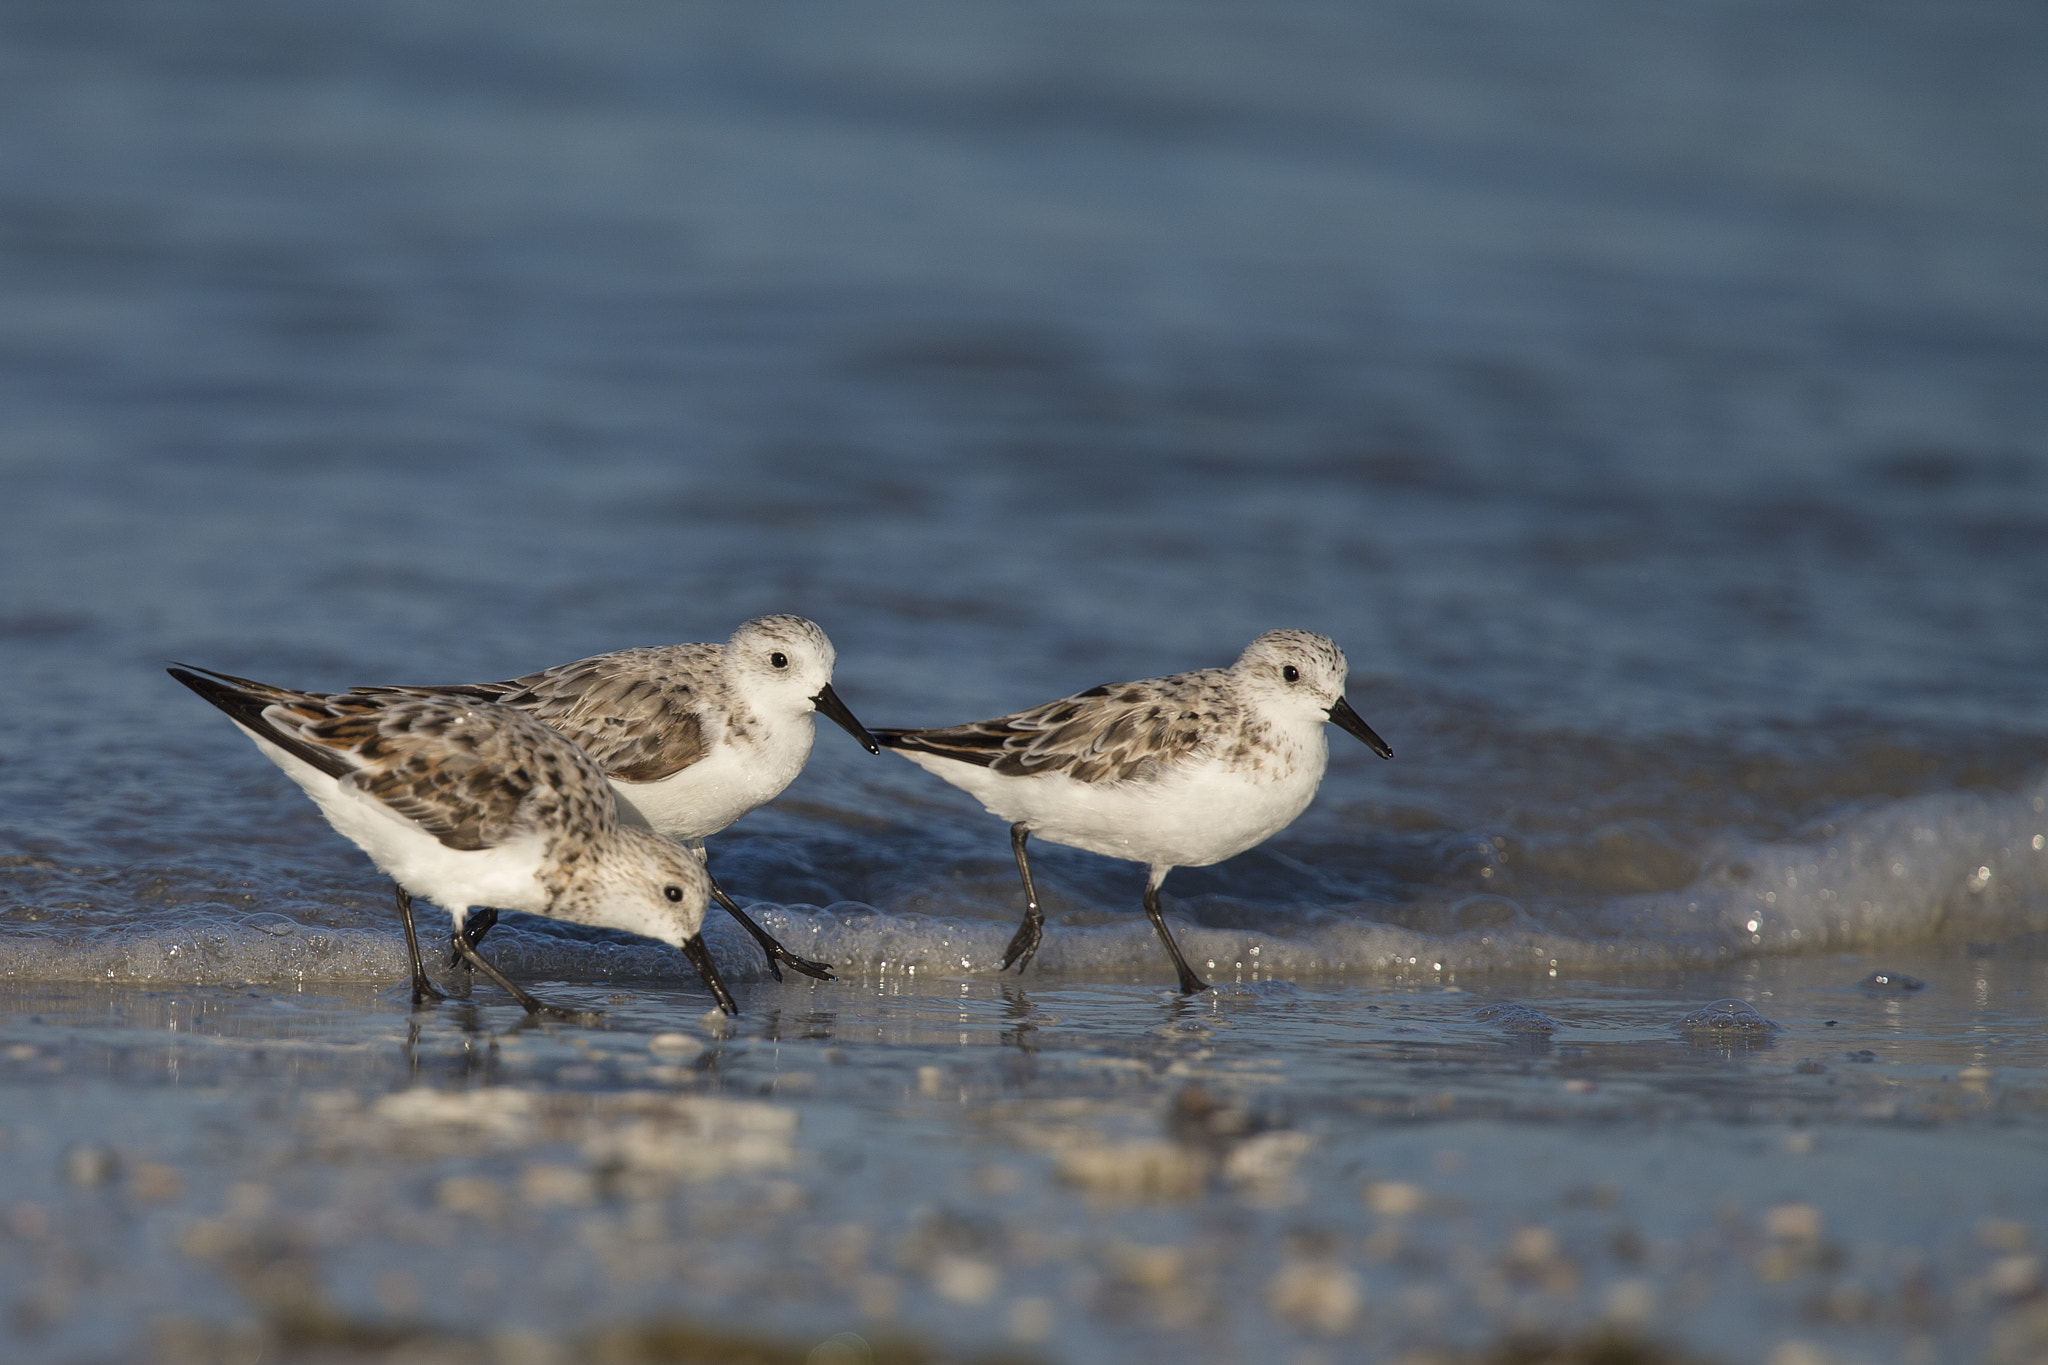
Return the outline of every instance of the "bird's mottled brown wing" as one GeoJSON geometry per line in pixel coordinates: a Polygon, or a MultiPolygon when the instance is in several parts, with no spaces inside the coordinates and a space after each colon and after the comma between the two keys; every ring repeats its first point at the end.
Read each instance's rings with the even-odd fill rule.
{"type": "Polygon", "coordinates": [[[1153,780],[1204,751],[1204,742],[1234,731],[1241,712],[1223,684],[1223,670],[1207,670],[1160,679],[1099,687],[1010,716],[941,729],[873,731],[885,747],[931,753],[1018,776],[1059,773],[1087,782],[1128,782],[1153,780]]]}
{"type": "Polygon", "coordinates": [[[609,829],[615,821],[611,792],[593,763],[562,737],[516,711],[449,698],[408,698],[367,711],[353,707],[342,697],[328,715],[300,728],[306,739],[353,753],[363,765],[347,780],[453,849],[486,849],[542,829],[569,827],[609,829]]]}
{"type": "Polygon", "coordinates": [[[394,689],[338,694],[303,693],[222,675],[207,677],[181,667],[173,675],[251,730],[341,782],[363,791],[453,849],[486,849],[542,829],[572,827],[609,831],[617,823],[612,794],[596,764],[559,734],[518,711],[455,695],[413,694],[394,689]]]}
{"type": "Polygon", "coordinates": [[[719,645],[690,644],[625,650],[557,666],[507,682],[453,686],[359,689],[367,693],[472,697],[514,707],[546,723],[588,753],[609,776],[625,782],[650,782],[666,778],[701,760],[709,751],[700,711],[707,690],[718,687],[719,645]]]}

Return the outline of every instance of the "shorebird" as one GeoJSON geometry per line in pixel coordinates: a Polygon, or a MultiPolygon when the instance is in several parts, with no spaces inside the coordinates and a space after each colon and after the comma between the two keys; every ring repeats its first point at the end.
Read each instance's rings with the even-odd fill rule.
{"type": "MultiPolygon", "coordinates": [[[[837,653],[820,627],[795,615],[769,615],[742,624],[724,644],[694,643],[625,649],[497,683],[357,688],[359,694],[473,698],[522,710],[568,737],[592,757],[608,776],[626,820],[687,844],[705,862],[704,840],[780,794],[804,766],[813,745],[815,712],[831,718],[873,754],[877,744],[830,686],[837,653]]],[[[833,980],[831,967],[792,955],[710,879],[710,894],[762,947],[775,980],[782,980],[779,962],[818,979],[833,980]]],[[[473,948],[497,921],[496,909],[483,907],[464,928],[473,948]]]]}
{"type": "Polygon", "coordinates": [[[876,730],[880,743],[978,799],[988,811],[1011,822],[1011,840],[1026,899],[1025,916],[1001,960],[1022,972],[1041,942],[1043,921],[1025,849],[1030,836],[1148,865],[1144,909],[1175,966],[1184,995],[1208,988],[1188,965],[1162,917],[1158,889],[1174,866],[1208,866],[1253,847],[1293,822],[1312,800],[1327,767],[1324,722],[1336,723],[1386,759],[1393,751],[1352,709],[1343,695],[1348,663],[1334,641],[1309,631],[1269,631],[1255,638],[1231,667],[1097,687],[1023,712],[948,728],[876,730]]]}
{"type": "Polygon", "coordinates": [[[443,995],[425,976],[410,913],[414,894],[439,905],[451,915],[457,952],[533,1014],[582,1015],[544,1005],[480,955],[461,931],[472,907],[499,907],[649,936],[682,949],[728,1016],[737,1012],[700,935],[709,879],[692,851],[620,821],[616,800],[601,768],[564,736],[515,709],[463,697],[305,693],[179,664],[170,675],[226,714],[311,797],[333,827],[367,853],[395,881],[411,959],[414,1002],[443,995]]]}

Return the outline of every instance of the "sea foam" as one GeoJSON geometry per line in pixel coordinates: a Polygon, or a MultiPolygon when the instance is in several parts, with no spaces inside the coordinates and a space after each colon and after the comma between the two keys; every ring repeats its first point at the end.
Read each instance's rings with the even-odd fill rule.
{"type": "MultiPolygon", "coordinates": [[[[2048,777],[2013,793],[1947,792],[1905,799],[1863,811],[1783,842],[1729,841],[1711,852],[1699,877],[1683,890],[1567,902],[1487,897],[1487,915],[1461,915],[1462,894],[1432,905],[1426,887],[1413,902],[1332,904],[1304,913],[1202,898],[1174,913],[1176,937],[1195,969],[1214,984],[1275,978],[1425,976],[1503,971],[1582,972],[1614,968],[1665,968],[1803,951],[1856,949],[1927,937],[1995,938],[2048,926],[2048,777]],[[1207,927],[1201,918],[1219,908],[1215,917],[1258,929],[1207,927]]],[[[185,905],[164,917],[86,928],[46,922],[0,930],[0,978],[193,984],[400,981],[407,969],[397,924],[319,925],[276,913],[219,914],[185,905]]],[[[925,915],[843,902],[828,906],[754,906],[753,914],[795,953],[834,964],[842,978],[994,972],[1014,930],[1015,904],[997,901],[981,915],[925,915]]],[[[646,941],[584,936],[547,921],[510,916],[487,945],[497,964],[523,981],[690,980],[694,975],[676,950],[646,941]]],[[[1079,924],[1053,917],[1030,973],[1043,976],[1170,977],[1162,949],[1134,899],[1129,918],[1079,924]]],[[[766,978],[762,955],[725,916],[713,912],[704,930],[725,975],[738,982],[766,978]]],[[[445,921],[432,913],[422,920],[431,953],[444,953],[445,921]]]]}

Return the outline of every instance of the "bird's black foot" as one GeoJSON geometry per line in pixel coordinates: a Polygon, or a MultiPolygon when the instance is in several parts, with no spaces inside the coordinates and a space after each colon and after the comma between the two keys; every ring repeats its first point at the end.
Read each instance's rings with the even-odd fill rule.
{"type": "Polygon", "coordinates": [[[1002,961],[1000,970],[1009,970],[1014,964],[1020,976],[1041,944],[1043,919],[1027,918],[1019,927],[1006,949],[1002,961]]]}
{"type": "Polygon", "coordinates": [[[476,952],[464,935],[458,934],[455,939],[456,947],[473,969],[480,971],[495,984],[505,991],[532,1017],[582,1024],[598,1024],[604,1020],[604,1012],[579,1010],[550,1005],[540,1000],[506,977],[496,966],[476,952]]]}
{"type": "Polygon", "coordinates": [[[723,908],[754,938],[764,953],[771,976],[778,982],[784,980],[780,964],[786,964],[793,970],[818,980],[833,982],[836,978],[830,965],[804,959],[790,952],[754,920],[706,873],[711,896],[723,908]]]}
{"type": "Polygon", "coordinates": [[[1007,970],[1014,964],[1021,976],[1040,944],[1044,920],[1030,870],[1026,848],[1030,834],[1027,822],[1020,821],[1011,826],[1011,836],[1013,851],[1025,895],[1025,914],[1003,957],[1000,970],[1007,970]]]}
{"type": "Polygon", "coordinates": [[[778,943],[767,952],[771,972],[778,981],[782,979],[781,974],[776,965],[778,961],[787,964],[793,971],[821,981],[833,981],[837,979],[831,965],[804,959],[790,952],[778,943]]]}

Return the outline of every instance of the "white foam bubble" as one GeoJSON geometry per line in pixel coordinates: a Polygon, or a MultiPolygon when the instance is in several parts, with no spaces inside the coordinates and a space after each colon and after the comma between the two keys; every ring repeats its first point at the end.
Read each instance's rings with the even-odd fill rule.
{"type": "Polygon", "coordinates": [[[127,984],[274,984],[299,981],[351,981],[401,978],[407,973],[402,937],[367,928],[310,928],[294,925],[280,933],[277,916],[261,923],[193,916],[175,920],[82,931],[44,930],[9,935],[0,974],[10,979],[107,982],[127,984]]]}
{"type": "Polygon", "coordinates": [[[2048,827],[2040,808],[2048,794],[2048,778],[2016,794],[1942,793],[1893,802],[1823,830],[1819,838],[1797,843],[1731,846],[1717,858],[1686,898],[1711,913],[1716,931],[1740,952],[1773,952],[1864,947],[1944,931],[1992,930],[2037,920],[2048,907],[2048,854],[2035,844],[2048,827]]]}

